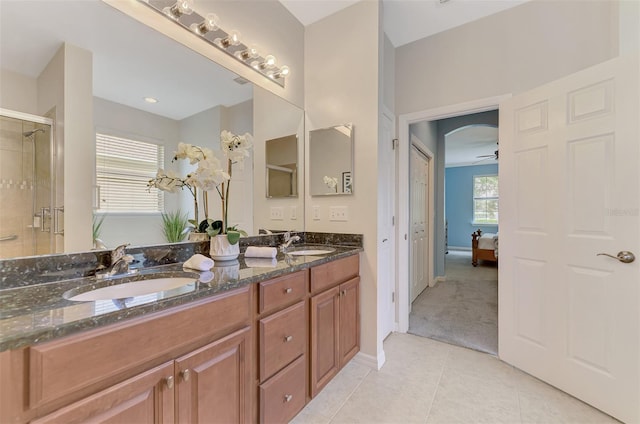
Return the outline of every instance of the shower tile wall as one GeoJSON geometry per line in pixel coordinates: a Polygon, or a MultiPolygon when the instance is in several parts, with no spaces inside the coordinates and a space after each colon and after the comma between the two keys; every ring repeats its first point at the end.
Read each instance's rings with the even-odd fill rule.
{"type": "MultiPolygon", "coordinates": [[[[34,222],[34,199],[45,197],[50,193],[50,179],[47,160],[39,160],[40,154],[36,155],[36,167],[40,168],[37,173],[39,184],[34,181],[34,137],[24,137],[22,133],[36,129],[35,123],[0,116],[0,259],[45,253],[49,253],[48,241],[51,236],[47,233],[40,233],[39,222],[34,222]],[[40,185],[42,189],[37,189],[36,185],[40,185]],[[45,249],[37,246],[45,246],[45,249]]],[[[45,141],[41,145],[49,151],[49,143],[45,141]]]]}

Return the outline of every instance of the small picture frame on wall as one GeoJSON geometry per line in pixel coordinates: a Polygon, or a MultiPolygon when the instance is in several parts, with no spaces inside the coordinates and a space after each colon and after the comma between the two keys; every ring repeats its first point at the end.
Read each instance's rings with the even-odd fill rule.
{"type": "Polygon", "coordinates": [[[345,193],[352,193],[352,180],[351,173],[352,172],[348,171],[346,172],[342,172],[342,192],[345,193]]]}

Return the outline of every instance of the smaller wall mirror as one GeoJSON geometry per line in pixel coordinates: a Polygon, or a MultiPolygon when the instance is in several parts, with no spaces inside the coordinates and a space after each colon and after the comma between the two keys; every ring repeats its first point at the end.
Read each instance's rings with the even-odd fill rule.
{"type": "Polygon", "coordinates": [[[296,134],[286,136],[266,141],[266,196],[269,198],[298,197],[298,189],[297,185],[298,177],[298,165],[297,161],[298,155],[298,138],[296,134]]]}
{"type": "Polygon", "coordinates": [[[344,124],[322,129],[313,130],[309,131],[309,154],[310,160],[309,177],[310,195],[315,196],[324,195],[353,194],[353,124],[344,124]]]}

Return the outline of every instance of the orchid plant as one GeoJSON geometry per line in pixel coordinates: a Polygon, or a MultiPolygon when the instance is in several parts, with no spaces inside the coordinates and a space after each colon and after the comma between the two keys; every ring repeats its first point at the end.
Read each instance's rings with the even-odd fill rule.
{"type": "Polygon", "coordinates": [[[338,178],[334,177],[324,176],[323,179],[324,184],[329,188],[333,190],[337,193],[338,178]]]}
{"type": "Polygon", "coordinates": [[[226,160],[226,170],[223,169],[223,162],[215,156],[213,150],[207,148],[179,142],[178,149],[172,161],[180,159],[188,159],[192,165],[197,164],[197,169],[183,178],[172,171],[166,172],[160,168],[155,178],[149,181],[148,187],[154,187],[167,192],[177,193],[179,189],[188,189],[194,198],[195,212],[195,220],[189,220],[199,232],[206,232],[211,236],[225,233],[231,245],[237,243],[241,235],[247,236],[246,232],[228,224],[228,214],[229,198],[233,163],[243,162],[245,158],[250,156],[250,151],[252,147],[252,137],[248,132],[241,136],[225,130],[221,134],[221,148],[226,160]],[[208,192],[216,190],[221,200],[222,212],[222,220],[213,220],[208,218],[208,192]],[[205,218],[202,222],[198,221],[197,189],[203,190],[205,218]]]}

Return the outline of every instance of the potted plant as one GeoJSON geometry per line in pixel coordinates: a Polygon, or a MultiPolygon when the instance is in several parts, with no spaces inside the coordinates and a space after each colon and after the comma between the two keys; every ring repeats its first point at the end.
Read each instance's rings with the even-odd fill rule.
{"type": "Polygon", "coordinates": [[[229,225],[228,214],[229,198],[233,164],[240,162],[249,157],[252,146],[252,137],[248,132],[241,136],[227,131],[221,131],[221,149],[225,157],[223,160],[226,164],[226,172],[223,168],[222,163],[215,155],[212,149],[179,142],[178,149],[173,160],[188,159],[191,164],[197,164],[197,169],[183,178],[170,171],[158,170],[157,177],[149,181],[148,186],[175,193],[180,189],[187,188],[194,197],[195,213],[195,220],[189,220],[194,226],[196,233],[207,234],[211,237],[210,254],[213,259],[224,260],[235,259],[239,253],[239,246],[238,242],[241,235],[247,236],[246,232],[239,229],[234,225],[229,225]],[[208,192],[213,190],[217,192],[221,200],[221,206],[222,220],[208,219],[208,192]],[[204,221],[198,221],[197,188],[203,192],[203,198],[205,217],[204,221]]]}
{"type": "Polygon", "coordinates": [[[162,225],[163,233],[167,242],[171,243],[180,242],[184,240],[186,234],[185,231],[188,227],[188,222],[186,214],[184,214],[178,209],[177,211],[173,212],[162,213],[162,225]]]}

